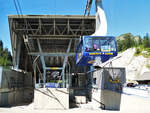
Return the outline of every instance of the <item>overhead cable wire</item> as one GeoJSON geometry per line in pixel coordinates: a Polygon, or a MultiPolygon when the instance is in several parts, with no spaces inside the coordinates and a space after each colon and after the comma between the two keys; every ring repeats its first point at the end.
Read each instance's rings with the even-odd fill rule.
{"type": "Polygon", "coordinates": [[[16,0],[13,0],[14,4],[16,10],[18,15],[19,15],[19,11],[17,5],[16,0]]]}
{"type": "Polygon", "coordinates": [[[18,0],[16,0],[18,5],[19,10],[21,15],[23,15],[23,14],[20,4],[18,0]]]}
{"type": "Polygon", "coordinates": [[[89,17],[90,13],[92,2],[94,0],[87,0],[86,8],[84,13],[84,17],[86,14],[88,10],[88,15],[89,17]]]}
{"type": "MultiPolygon", "coordinates": [[[[27,20],[24,18],[23,17],[23,13],[21,7],[21,6],[18,0],[13,0],[15,7],[16,10],[19,17],[22,17],[20,18],[24,19],[25,22],[27,20]],[[20,14],[21,14],[21,15],[20,16],[20,14]]],[[[38,65],[36,65],[41,76],[41,74],[42,74],[40,70],[38,65]]],[[[26,47],[28,53],[30,50],[28,49],[28,45],[26,44],[25,43],[26,47]]],[[[27,32],[25,29],[25,35],[26,37],[27,32]]],[[[33,59],[33,57],[31,56],[32,61],[33,59]]],[[[30,26],[31,28],[31,25],[30,26]]]]}

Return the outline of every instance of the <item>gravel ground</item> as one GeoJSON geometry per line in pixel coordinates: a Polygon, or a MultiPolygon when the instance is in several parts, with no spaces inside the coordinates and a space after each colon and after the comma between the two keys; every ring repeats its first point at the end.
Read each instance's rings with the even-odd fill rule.
{"type": "Polygon", "coordinates": [[[33,109],[33,104],[28,105],[24,106],[19,106],[7,108],[0,108],[0,113],[49,113],[47,112],[52,113],[70,113],[70,112],[74,113],[78,112],[79,113],[150,113],[150,98],[146,98],[134,96],[122,94],[121,101],[121,107],[120,111],[100,110],[102,109],[88,109],[78,108],[74,108],[67,110],[37,110],[33,109]]]}

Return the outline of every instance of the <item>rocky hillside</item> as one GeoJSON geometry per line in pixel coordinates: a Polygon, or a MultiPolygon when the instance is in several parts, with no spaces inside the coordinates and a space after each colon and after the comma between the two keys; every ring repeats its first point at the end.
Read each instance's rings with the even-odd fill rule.
{"type": "MultiPolygon", "coordinates": [[[[121,56],[115,60],[112,61],[112,62],[113,67],[125,67],[126,69],[126,78],[129,80],[133,80],[137,78],[145,72],[146,72],[150,71],[149,64],[150,66],[150,59],[148,56],[147,58],[142,55],[135,55],[136,50],[135,48],[132,48],[128,49],[123,52],[118,54],[118,56],[121,56]]],[[[107,68],[110,65],[106,65],[107,68]]]]}

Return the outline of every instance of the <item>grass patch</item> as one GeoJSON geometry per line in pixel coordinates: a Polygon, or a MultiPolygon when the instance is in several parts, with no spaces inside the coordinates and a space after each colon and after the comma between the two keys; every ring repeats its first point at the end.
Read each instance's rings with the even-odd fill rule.
{"type": "Polygon", "coordinates": [[[150,64],[147,64],[146,67],[150,69],[150,64]]]}
{"type": "Polygon", "coordinates": [[[147,53],[143,55],[145,58],[149,58],[150,56],[150,48],[144,48],[144,51],[147,51],[147,53]]]}
{"type": "Polygon", "coordinates": [[[138,49],[137,47],[134,55],[137,56],[142,55],[142,50],[139,46],[138,49]]]}
{"type": "Polygon", "coordinates": [[[147,54],[143,54],[143,55],[145,58],[149,58],[150,56],[150,54],[148,52],[147,54]]]}
{"type": "Polygon", "coordinates": [[[150,52],[150,48],[144,48],[144,50],[148,52],[149,54],[150,52]]]}
{"type": "Polygon", "coordinates": [[[139,45],[141,46],[136,47],[136,50],[134,56],[137,56],[142,55],[146,58],[149,58],[150,56],[150,48],[144,48],[143,45],[139,45]],[[143,53],[144,50],[146,53],[143,53]]]}
{"type": "Polygon", "coordinates": [[[122,53],[124,51],[119,51],[118,54],[122,53]]]}

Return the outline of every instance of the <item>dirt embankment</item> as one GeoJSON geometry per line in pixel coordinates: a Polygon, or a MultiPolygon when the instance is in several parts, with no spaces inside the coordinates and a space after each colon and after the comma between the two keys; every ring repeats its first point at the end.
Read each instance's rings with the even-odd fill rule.
{"type": "MultiPolygon", "coordinates": [[[[126,78],[130,80],[134,80],[135,79],[139,76],[143,74],[145,72],[146,72],[150,71],[150,68],[149,70],[146,66],[149,61],[150,63],[149,59],[148,59],[141,55],[139,56],[134,56],[135,50],[136,52],[135,48],[131,48],[117,55],[120,56],[122,56],[117,59],[112,61],[113,68],[114,67],[125,67],[126,69],[126,78]]],[[[107,67],[110,65],[105,66],[107,67]]]]}

